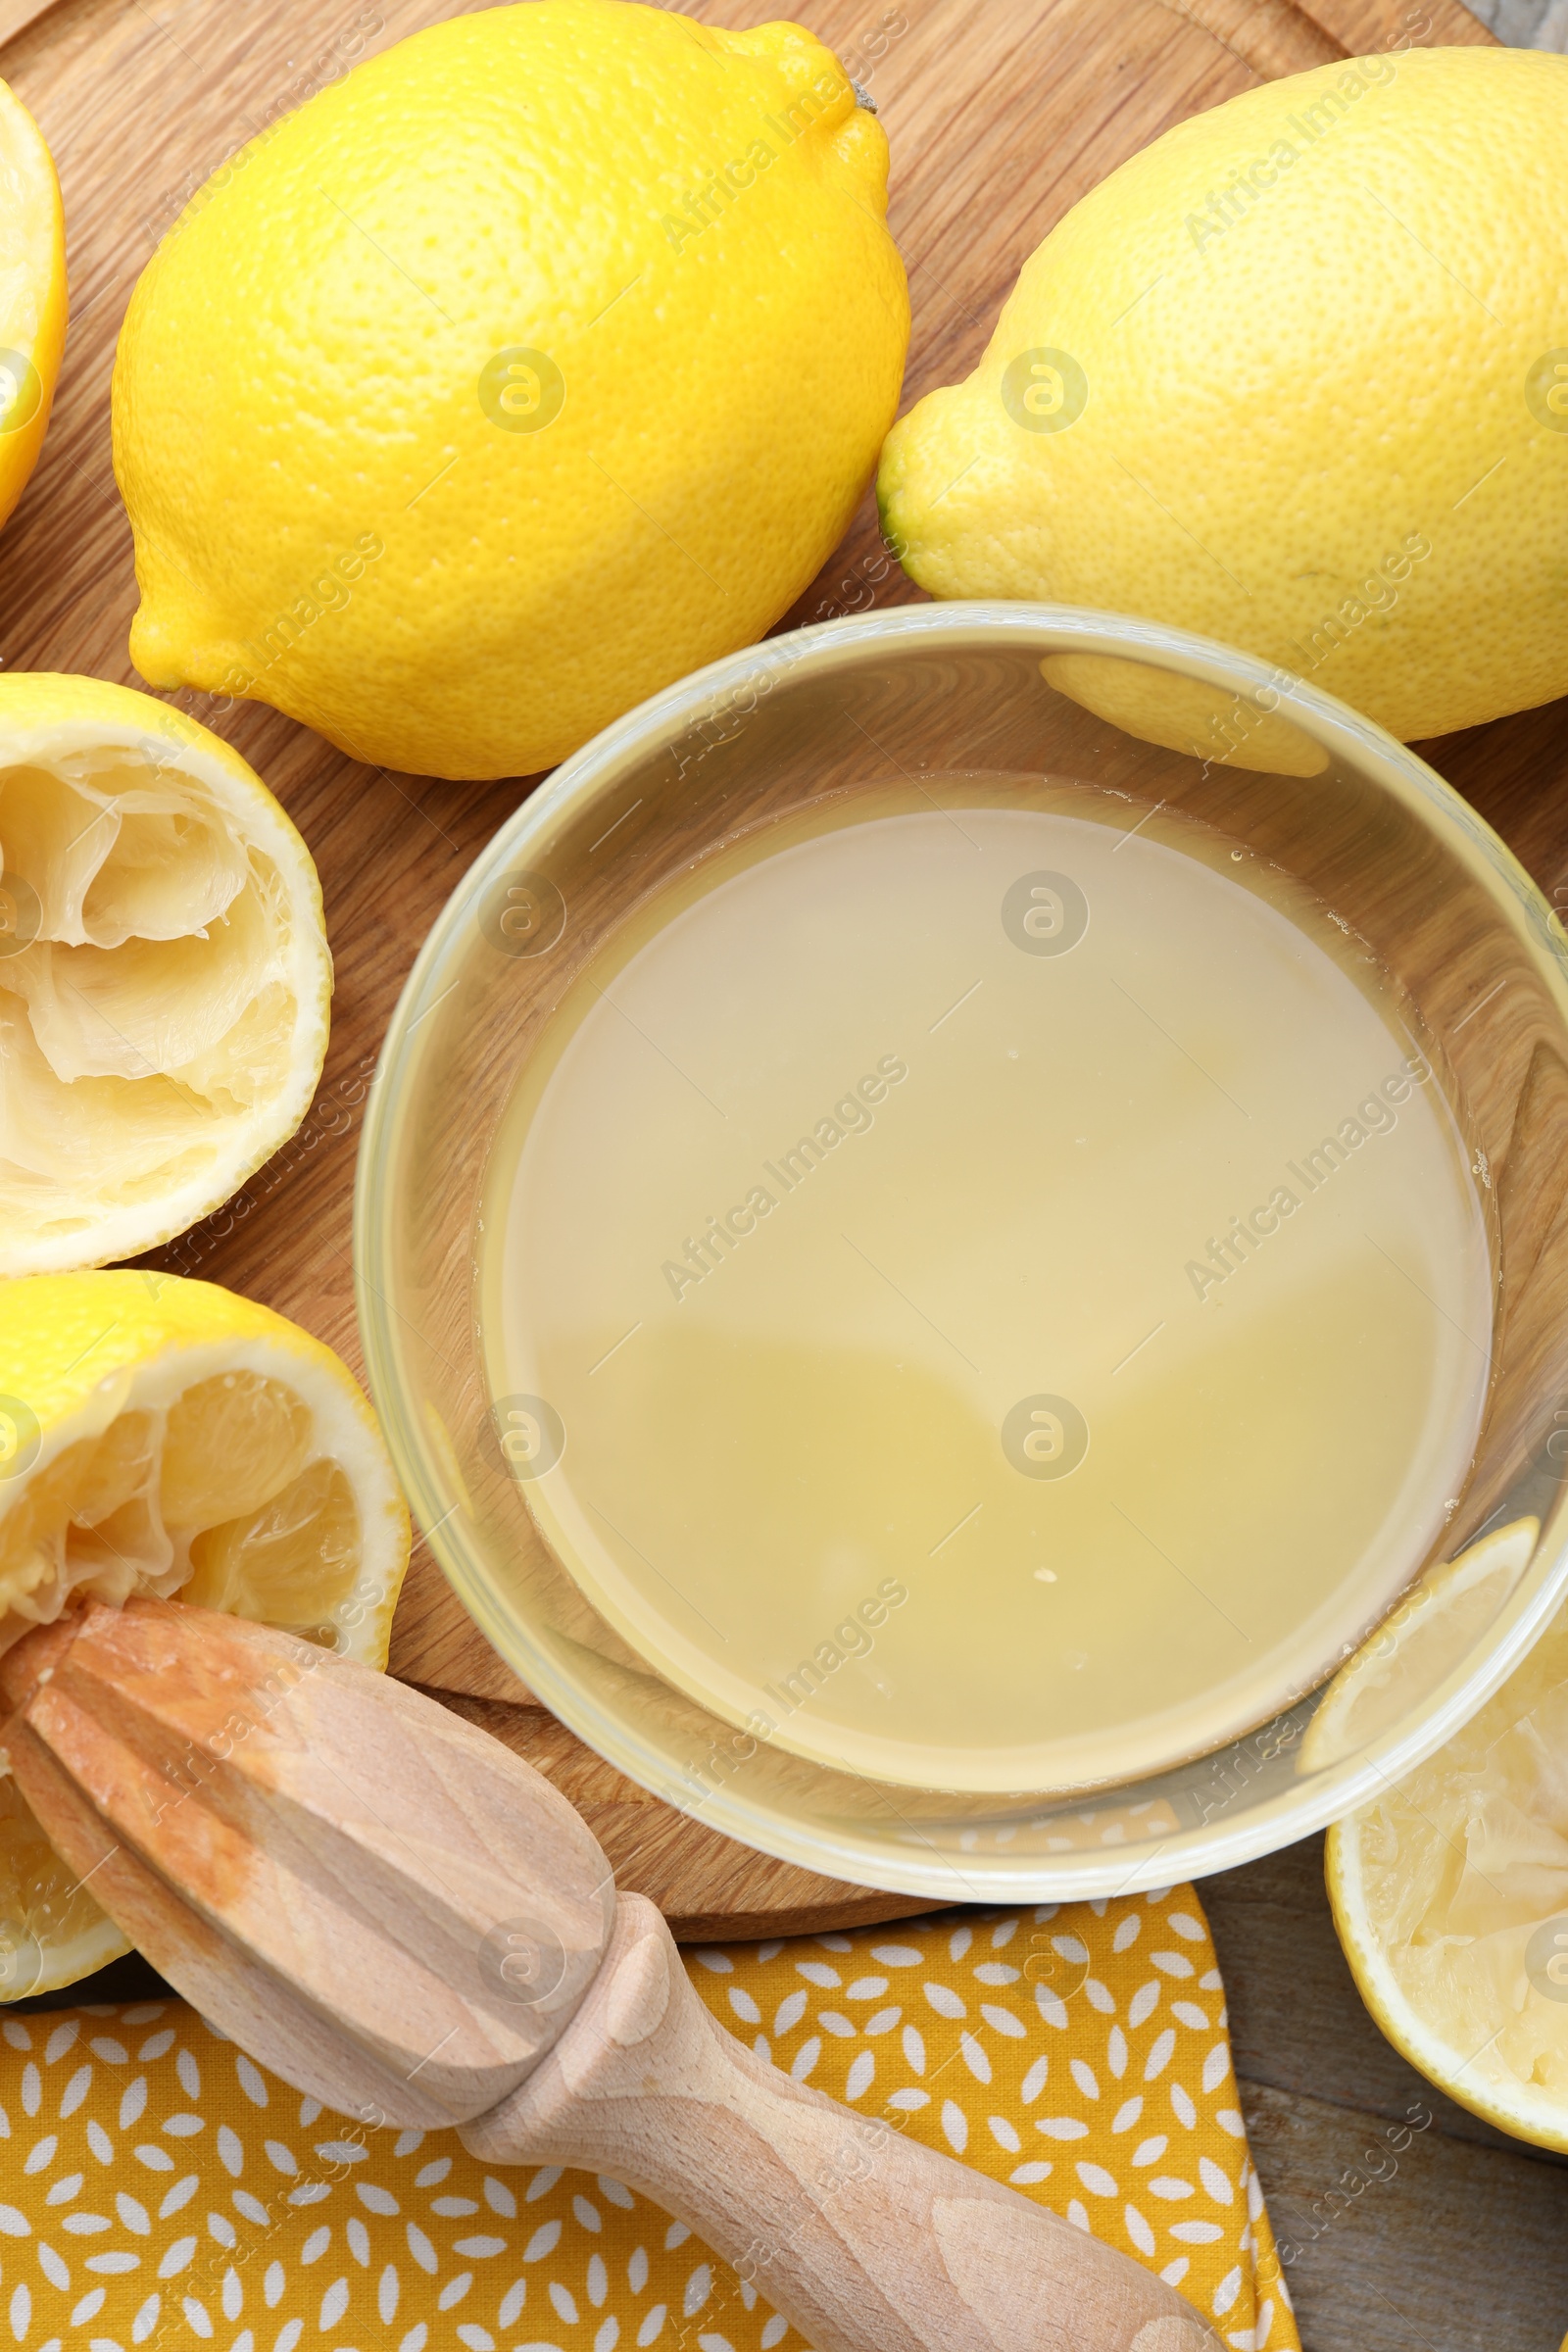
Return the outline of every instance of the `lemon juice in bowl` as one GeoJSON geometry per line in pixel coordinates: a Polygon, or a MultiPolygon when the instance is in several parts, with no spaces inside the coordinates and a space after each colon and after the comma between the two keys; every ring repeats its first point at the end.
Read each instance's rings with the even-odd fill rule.
{"type": "Polygon", "coordinates": [[[1494,1253],[1489,1199],[1451,1084],[1405,993],[1337,907],[1220,826],[1059,777],[893,776],[872,752],[865,782],[737,833],[641,900],[566,981],[518,1077],[488,1152],[477,1262],[480,1344],[501,1452],[540,1534],[605,1622],[663,1679],[755,1740],[886,1786],[976,1792],[1091,1788],[1158,1772],[1258,1726],[1324,1680],[1395,1602],[1442,1537],[1463,1492],[1491,1377],[1494,1253]]]}

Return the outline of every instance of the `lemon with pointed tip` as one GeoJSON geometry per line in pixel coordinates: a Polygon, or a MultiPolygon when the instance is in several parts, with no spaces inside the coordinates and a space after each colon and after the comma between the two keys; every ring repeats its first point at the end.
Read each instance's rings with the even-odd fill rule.
{"type": "MultiPolygon", "coordinates": [[[[885,529],[912,578],[939,597],[1038,598],[1147,617],[1236,646],[1347,701],[1406,741],[1469,726],[1568,693],[1568,220],[1557,194],[1568,129],[1568,58],[1480,46],[1348,59],[1253,89],[1166,132],[1075,205],[1027,263],[972,375],[918,402],[889,436],[878,482],[885,529]]],[[[1056,668],[1052,684],[1143,739],[1246,767],[1308,774],[1323,761],[1276,710],[1277,688],[1243,701],[1096,656],[1056,668]]]]}
{"type": "MultiPolygon", "coordinates": [[[[410,1522],[371,1409],[333,1351],[278,1314],[213,1285],[133,1270],[0,1281],[0,1651],[87,1597],[117,1605],[133,1593],[195,1603],[292,1631],[378,1668],[386,1663],[391,1621],[409,1553],[410,1522]]],[[[0,2001],[60,1987],[128,1948],[124,1938],[55,1854],[11,1780],[0,1778],[0,2001]]]]}
{"type": "Polygon", "coordinates": [[[370,763],[450,777],[490,777],[546,768],[655,690],[761,636],[808,583],[850,523],[896,408],[909,322],[904,273],[885,223],[887,140],[831,52],[796,24],[728,31],[626,0],[531,0],[436,24],[363,64],[246,148],[201,190],[146,270],[126,314],[114,383],[115,463],[135,536],[140,604],[130,649],[143,677],[270,702],[370,763]]]}

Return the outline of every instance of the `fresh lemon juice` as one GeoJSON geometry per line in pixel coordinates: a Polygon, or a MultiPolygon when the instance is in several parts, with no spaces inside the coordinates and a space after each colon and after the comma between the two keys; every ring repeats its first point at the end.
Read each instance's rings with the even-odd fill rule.
{"type": "Polygon", "coordinates": [[[1070,1788],[1135,1778],[1237,1737],[1320,1682],[1386,1612],[1438,1542],[1464,1487],[1489,1381],[1494,1281],[1487,1195],[1431,1049],[1364,942],[1291,877],[1209,827],[1075,785],[942,779],[841,798],[744,836],[640,906],[575,975],[521,1073],[492,1152],[479,1250],[479,1316],[500,1445],[548,1544],[601,1614],[660,1674],[758,1739],[876,1780],[974,1792],[1070,1788]]]}

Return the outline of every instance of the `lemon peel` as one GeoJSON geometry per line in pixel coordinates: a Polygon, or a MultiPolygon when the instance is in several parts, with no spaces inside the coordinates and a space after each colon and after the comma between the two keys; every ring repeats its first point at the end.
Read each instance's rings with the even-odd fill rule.
{"type": "MultiPolygon", "coordinates": [[[[1470,726],[1568,692],[1559,552],[1568,532],[1568,336],[1560,302],[1568,239],[1554,179],[1568,125],[1568,59],[1501,48],[1417,49],[1327,65],[1250,90],[1165,132],[1075,205],[1025,265],[973,374],[919,401],[889,435],[877,485],[886,532],[912,579],[938,597],[1023,597],[1137,614],[1235,645],[1342,698],[1406,741],[1470,726]]],[[[1301,748],[1220,693],[1174,686],[1161,697],[1136,668],[1122,685],[1102,677],[1081,699],[1134,735],[1245,768],[1303,774],[1301,748]]]]}
{"type": "Polygon", "coordinates": [[[66,332],[68,298],[63,208],[53,161],[35,122],[5,82],[0,81],[0,525],[13,511],[39,456],[46,430],[66,332]]]}
{"type": "Polygon", "coordinates": [[[258,139],[200,191],[140,278],[121,337],[114,385],[115,465],[135,536],[140,596],[130,652],[144,678],[269,701],[372,764],[450,777],[488,777],[546,768],[655,690],[761,636],[810,581],[849,524],[896,409],[909,323],[905,274],[885,225],[887,140],[831,52],[796,24],[724,31],[625,0],[535,0],[438,23],[366,62],[258,139]]]}
{"type": "MultiPolygon", "coordinates": [[[[208,1606],[283,1628],[381,1668],[410,1546],[410,1521],[370,1407],[338,1356],[284,1317],[211,1284],[135,1271],[110,1271],[0,1281],[0,1650],[89,1598],[116,1606],[133,1593],[208,1606]]],[[[129,1947],[54,1853],[10,1779],[0,1779],[0,2000],[56,1989],[129,1947]]]]}
{"type": "Polygon", "coordinates": [[[178,711],[130,689],[86,677],[0,674],[0,1276],[66,1270],[135,1256],[185,1230],[228,1198],[300,1125],[315,1094],[326,1050],[331,981],[318,877],[304,842],[261,780],[229,747],[178,711]]]}
{"type": "MultiPolygon", "coordinates": [[[[1498,2129],[1540,2146],[1568,2149],[1568,1612],[1565,1607],[1510,1678],[1461,1732],[1417,1769],[1329,1830],[1325,1875],[1340,1940],[1367,2007],[1392,2043],[1438,2087],[1498,2129]]],[[[1397,1620],[1345,1670],[1324,1706],[1339,1717],[1333,1744],[1381,1729],[1402,1684],[1427,1686],[1470,1622],[1496,1613],[1531,1554],[1538,1527],[1528,1519],[1485,1539],[1443,1572],[1427,1604],[1397,1620]]]]}

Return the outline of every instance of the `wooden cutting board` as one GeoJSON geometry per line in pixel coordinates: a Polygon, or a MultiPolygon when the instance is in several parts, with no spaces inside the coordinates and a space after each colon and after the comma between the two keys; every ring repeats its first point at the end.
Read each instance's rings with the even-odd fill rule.
{"type": "MultiPolygon", "coordinates": [[[[1487,42],[1492,36],[1451,0],[688,0],[693,16],[749,25],[788,12],[812,27],[874,97],[893,148],[891,224],[909,270],[914,321],[905,404],[971,369],[1021,264],[1069,206],[1114,167],[1173,123],[1271,77],[1397,43],[1487,42]]],[[[109,385],[115,339],[135,278],[190,193],[253,133],[365,55],[456,9],[435,0],[0,0],[0,72],[37,118],[61,171],[70,238],[72,327],[49,440],[0,555],[0,658],[9,668],[81,671],[137,684],[125,649],[135,600],[130,534],[110,468],[109,385]]],[[[180,1253],[147,1260],[222,1282],[293,1316],[361,1368],[350,1267],[352,1178],[366,1087],[394,1002],[430,921],[470,861],[538,779],[466,785],[372,774],[281,715],[255,705],[215,722],[205,696],[172,697],[230,739],[287,806],[319,865],[338,978],[332,1041],[318,1100],[299,1138],[180,1253]]],[[[392,1666],[529,1755],[583,1811],[626,1886],[649,1893],[689,1936],[762,1935],[905,1914],[927,1906],[845,1886],[753,1853],[654,1799],[581,1745],[529,1695],[471,1626],[421,1543],[396,1618],[392,1666]]],[[[1557,705],[1428,750],[1552,891],[1566,868],[1555,814],[1568,736],[1557,705]]],[[[919,597],[881,552],[869,496],[846,543],[781,627],[919,597]]]]}

